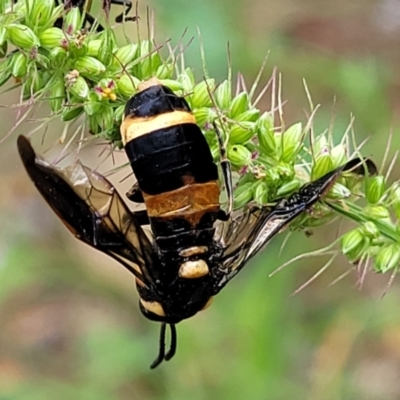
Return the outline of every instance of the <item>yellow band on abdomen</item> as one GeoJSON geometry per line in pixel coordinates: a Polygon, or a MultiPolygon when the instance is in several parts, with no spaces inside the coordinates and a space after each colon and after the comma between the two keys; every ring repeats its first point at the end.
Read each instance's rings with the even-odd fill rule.
{"type": "Polygon", "coordinates": [[[196,123],[195,117],[191,113],[184,111],[174,111],[169,113],[165,113],[150,117],[133,117],[127,116],[122,123],[120,129],[122,139],[124,146],[129,142],[139,137],[150,133],[157,130],[187,123],[196,123]]]}

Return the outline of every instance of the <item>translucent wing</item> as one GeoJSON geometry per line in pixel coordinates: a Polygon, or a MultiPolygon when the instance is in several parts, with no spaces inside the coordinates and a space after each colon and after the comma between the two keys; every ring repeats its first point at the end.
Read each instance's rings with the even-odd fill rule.
{"type": "Polygon", "coordinates": [[[317,202],[331,187],[342,171],[349,170],[362,176],[367,172],[372,175],[376,173],[376,166],[369,160],[363,160],[356,158],[318,179],[303,186],[299,191],[287,199],[283,199],[274,207],[265,207],[249,209],[231,221],[225,224],[225,232],[222,232],[221,244],[226,245],[221,261],[222,277],[215,289],[216,293],[243,268],[247,261],[264,248],[273,236],[286,227],[290,222],[317,202]]]}
{"type": "Polygon", "coordinates": [[[36,187],[49,205],[75,237],[93,247],[115,258],[138,278],[150,287],[156,278],[156,267],[158,260],[155,254],[151,243],[133,214],[127,207],[113,186],[106,178],[84,166],[78,162],[64,169],[59,169],[51,165],[36,155],[28,139],[20,135],[17,142],[19,153],[27,172],[36,187]]]}

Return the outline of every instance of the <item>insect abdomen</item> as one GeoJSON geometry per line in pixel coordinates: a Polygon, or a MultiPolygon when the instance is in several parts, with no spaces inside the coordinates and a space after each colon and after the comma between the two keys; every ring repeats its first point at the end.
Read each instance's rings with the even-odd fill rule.
{"type": "Polygon", "coordinates": [[[209,148],[200,129],[194,123],[185,123],[153,131],[131,140],[124,147],[141,189],[145,194],[154,195],[172,191],[188,185],[211,182],[218,179],[217,167],[213,162],[209,148]]]}
{"type": "Polygon", "coordinates": [[[121,126],[121,134],[125,145],[125,149],[143,195],[147,210],[155,236],[168,236],[189,231],[194,235],[194,230],[211,228],[220,209],[219,198],[218,170],[203,134],[197,125],[188,105],[184,99],[177,96],[169,89],[160,85],[150,87],[135,95],[128,103],[125,110],[125,119],[121,126]]]}

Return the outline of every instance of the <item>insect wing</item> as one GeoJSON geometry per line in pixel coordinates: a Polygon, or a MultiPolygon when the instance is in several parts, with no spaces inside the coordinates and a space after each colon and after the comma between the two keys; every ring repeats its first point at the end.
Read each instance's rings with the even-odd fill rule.
{"type": "Polygon", "coordinates": [[[228,226],[221,240],[223,244],[227,244],[222,259],[222,264],[221,268],[225,273],[218,285],[217,291],[221,290],[224,285],[230,280],[243,268],[247,261],[263,249],[274,235],[285,228],[292,220],[307,210],[321,198],[324,194],[328,192],[342,171],[350,170],[360,175],[365,175],[365,171],[372,175],[376,173],[376,167],[369,159],[363,160],[356,158],[332,171],[315,181],[306,184],[296,193],[286,199],[282,199],[275,207],[263,207],[259,208],[255,207],[244,212],[238,217],[227,223],[228,226]]]}
{"type": "Polygon", "coordinates": [[[115,258],[143,282],[150,285],[154,278],[152,266],[157,262],[151,243],[131,212],[124,203],[115,189],[108,180],[101,175],[77,162],[64,169],[55,168],[37,156],[27,138],[20,136],[18,140],[18,150],[28,174],[43,197],[64,224],[77,238],[91,246],[115,258]]]}

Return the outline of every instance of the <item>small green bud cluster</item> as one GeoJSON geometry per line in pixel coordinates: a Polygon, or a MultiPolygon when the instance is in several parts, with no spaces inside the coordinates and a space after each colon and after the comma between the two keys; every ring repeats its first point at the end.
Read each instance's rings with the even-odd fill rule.
{"type": "MultiPolygon", "coordinates": [[[[56,6],[54,0],[22,0],[13,5],[6,3],[0,16],[0,56],[4,58],[0,63],[0,87],[12,77],[22,88],[24,98],[48,99],[52,112],[60,116],[63,121],[72,121],[83,115],[91,133],[102,136],[106,139],[120,145],[119,125],[121,124],[124,104],[135,93],[140,82],[155,76],[163,82],[170,82],[174,72],[172,63],[164,62],[152,41],[143,39],[140,44],[132,43],[118,47],[113,30],[107,29],[101,33],[83,30],[84,17],[78,7],[72,7],[65,11],[63,5],[56,6]],[[62,29],[54,26],[55,20],[63,19],[62,29]],[[9,45],[15,46],[16,50],[9,53],[9,45]]],[[[177,82],[178,87],[183,87],[177,82]]]]}
{"type": "MultiPolygon", "coordinates": [[[[99,33],[81,31],[83,18],[78,7],[73,7],[66,13],[52,1],[36,2],[31,0],[18,2],[14,9],[4,13],[0,33],[0,44],[10,42],[20,50],[6,58],[0,66],[0,83],[4,83],[12,76],[23,85],[25,97],[49,97],[52,112],[59,115],[63,121],[72,121],[83,116],[92,134],[101,136],[119,146],[121,142],[119,127],[122,121],[124,105],[129,98],[136,93],[139,83],[155,76],[176,93],[185,97],[210,146],[214,159],[219,159],[219,146],[213,126],[217,124],[226,145],[228,159],[239,177],[235,194],[235,206],[239,208],[252,201],[260,205],[268,204],[295,192],[306,182],[321,176],[346,159],[340,148],[335,148],[328,154],[321,152],[316,158],[310,175],[305,169],[295,167],[305,152],[303,140],[306,133],[300,123],[284,128],[275,126],[274,113],[268,112],[262,113],[253,103],[252,96],[244,90],[233,94],[231,80],[226,80],[218,84],[212,79],[205,79],[197,84],[190,68],[176,70],[174,61],[163,61],[160,54],[150,39],[118,46],[112,29],[99,33]],[[63,29],[53,27],[55,20],[63,16],[63,29]]],[[[348,187],[335,186],[336,196],[342,197],[348,187]]]]}
{"type": "MultiPolygon", "coordinates": [[[[210,78],[196,82],[192,69],[179,67],[172,53],[165,61],[151,39],[118,46],[114,31],[109,29],[99,32],[83,30],[84,17],[77,6],[66,11],[61,3],[58,7],[53,0],[21,0],[16,3],[0,0],[0,87],[13,78],[21,87],[23,99],[47,100],[53,114],[65,121],[73,121],[80,118],[91,134],[105,138],[117,147],[122,147],[119,129],[127,100],[136,93],[140,83],[154,77],[174,91],[177,95],[184,96],[205,136],[215,161],[221,156],[215,125],[222,137],[235,177],[234,206],[237,210],[251,202],[257,205],[272,206],[280,199],[295,193],[306,183],[317,179],[349,161],[348,150],[344,144],[333,145],[325,134],[311,139],[309,149],[304,139],[313,133],[308,124],[305,129],[300,122],[286,127],[281,114],[275,111],[262,112],[257,108],[251,91],[241,90],[234,93],[230,78],[220,83],[210,78]],[[53,25],[63,18],[62,30],[53,25]]],[[[332,209],[357,221],[360,225],[342,237],[342,250],[352,262],[372,257],[377,271],[384,272],[397,268],[399,260],[400,230],[392,217],[400,218],[400,185],[387,186],[384,177],[379,175],[363,179],[349,172],[341,175],[325,195],[325,203],[319,202],[308,212],[304,213],[292,224],[292,228],[309,228],[324,224],[334,216],[332,209]],[[354,206],[353,198],[365,198],[365,208],[354,206]]]]}
{"type": "Polygon", "coordinates": [[[373,261],[375,271],[383,273],[397,269],[400,265],[400,230],[398,224],[394,219],[398,220],[400,216],[399,212],[400,196],[399,184],[396,181],[391,187],[387,188],[385,177],[378,175],[369,178],[365,180],[365,199],[367,204],[363,209],[351,204],[346,205],[350,208],[343,212],[362,224],[360,226],[343,235],[341,239],[341,251],[348,257],[351,262],[356,263],[368,259],[373,261]]]}

